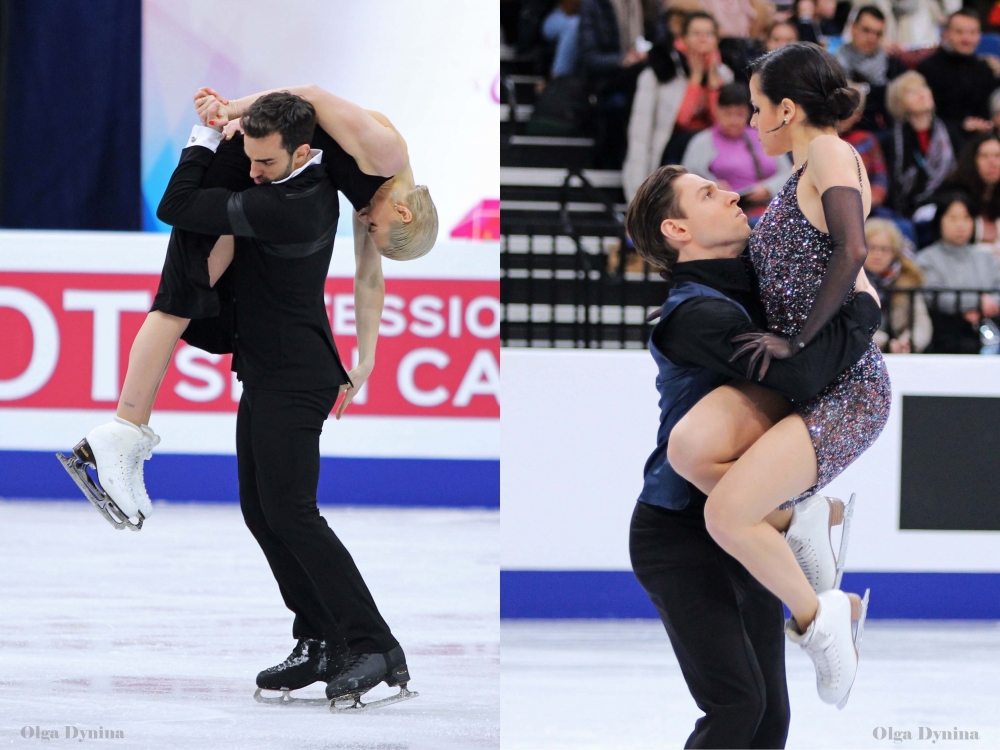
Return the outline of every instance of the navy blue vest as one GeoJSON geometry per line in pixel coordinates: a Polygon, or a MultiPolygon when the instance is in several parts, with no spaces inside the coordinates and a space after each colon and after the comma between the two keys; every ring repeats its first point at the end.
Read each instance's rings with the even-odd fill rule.
{"type": "MultiPolygon", "coordinates": [[[[649,348],[659,371],[656,379],[661,415],[657,438],[657,447],[647,460],[644,470],[644,485],[638,501],[674,510],[683,510],[690,500],[687,482],[675,472],[668,462],[666,454],[669,435],[673,427],[698,401],[712,390],[730,380],[729,376],[717,373],[702,367],[679,366],[670,361],[656,346],[651,335],[649,348]]],[[[681,303],[699,296],[715,297],[731,302],[746,314],[743,307],[722,293],[710,287],[692,282],[683,282],[669,291],[658,326],[662,324],[681,303]]]]}

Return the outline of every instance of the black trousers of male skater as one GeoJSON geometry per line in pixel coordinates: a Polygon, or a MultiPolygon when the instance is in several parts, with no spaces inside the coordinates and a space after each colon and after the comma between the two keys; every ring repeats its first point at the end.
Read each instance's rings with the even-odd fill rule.
{"type": "Polygon", "coordinates": [[[237,451],[241,507],[246,524],[263,550],[287,607],[294,612],[293,637],[326,639],[338,646],[344,638],[352,653],[385,653],[399,645],[381,616],[354,560],[317,510],[316,493],[320,470],[319,442],[321,430],[336,401],[338,389],[303,391],[277,391],[245,387],[239,406],[237,421],[237,451]]]}
{"type": "Polygon", "coordinates": [[[684,747],[691,748],[784,748],[790,719],[785,673],[784,615],[781,602],[750,575],[742,565],[720,548],[704,528],[703,495],[700,504],[693,497],[690,510],[674,511],[639,502],[634,510],[630,532],[630,553],[633,570],[659,612],[693,698],[703,713],[684,747]]]}

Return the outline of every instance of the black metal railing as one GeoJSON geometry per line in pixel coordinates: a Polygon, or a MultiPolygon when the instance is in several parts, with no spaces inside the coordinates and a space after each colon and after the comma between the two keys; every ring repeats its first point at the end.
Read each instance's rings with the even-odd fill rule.
{"type": "MultiPolygon", "coordinates": [[[[667,294],[668,285],[626,245],[623,232],[581,237],[569,225],[565,234],[553,233],[551,225],[535,230],[522,223],[516,233],[501,234],[501,344],[508,347],[645,348],[654,323],[645,319],[661,305],[667,294]]],[[[883,297],[883,319],[888,339],[906,339],[912,343],[911,351],[938,353],[971,353],[1000,351],[1000,317],[992,307],[993,300],[1000,300],[1000,289],[897,289],[883,297]],[[912,341],[919,328],[927,341],[912,341]],[[893,313],[898,305],[905,305],[904,315],[893,313]]]]}

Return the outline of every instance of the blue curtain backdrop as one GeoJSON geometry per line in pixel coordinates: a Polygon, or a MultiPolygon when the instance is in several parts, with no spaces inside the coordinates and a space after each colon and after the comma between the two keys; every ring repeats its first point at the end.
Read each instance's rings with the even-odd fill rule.
{"type": "Polygon", "coordinates": [[[0,90],[2,125],[0,192],[0,226],[8,228],[121,230],[141,229],[141,89],[141,0],[0,0],[0,90]]]}

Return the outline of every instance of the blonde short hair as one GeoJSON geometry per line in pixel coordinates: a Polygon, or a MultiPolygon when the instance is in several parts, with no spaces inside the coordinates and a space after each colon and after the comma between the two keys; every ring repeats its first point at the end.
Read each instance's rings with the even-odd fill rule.
{"type": "Polygon", "coordinates": [[[886,219],[876,218],[872,218],[867,220],[864,227],[866,240],[869,240],[874,234],[884,233],[889,236],[894,256],[900,259],[904,254],[904,238],[900,229],[895,223],[886,219]]]}
{"type": "Polygon", "coordinates": [[[910,89],[916,86],[922,86],[931,90],[925,78],[918,71],[907,71],[891,81],[888,86],[886,93],[886,107],[891,116],[897,120],[905,120],[908,115],[905,104],[905,98],[910,89]]]}
{"type": "Polygon", "coordinates": [[[439,230],[437,210],[426,186],[418,185],[408,192],[403,201],[413,215],[410,222],[394,221],[389,230],[389,247],[380,252],[383,256],[392,260],[402,261],[415,259],[427,254],[435,244],[439,230]]]}

